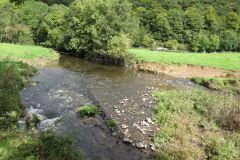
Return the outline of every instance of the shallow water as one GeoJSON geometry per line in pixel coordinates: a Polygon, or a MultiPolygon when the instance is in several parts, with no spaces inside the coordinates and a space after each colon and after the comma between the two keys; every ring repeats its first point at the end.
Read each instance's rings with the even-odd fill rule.
{"type": "MultiPolygon", "coordinates": [[[[88,159],[105,160],[133,160],[148,159],[141,151],[129,145],[123,143],[121,139],[116,137],[113,137],[104,124],[104,119],[100,116],[96,116],[96,118],[81,118],[76,114],[76,110],[80,105],[92,104],[99,106],[106,117],[111,117],[114,113],[113,105],[119,104],[119,100],[131,97],[136,103],[140,107],[142,103],[142,95],[149,88],[162,90],[171,89],[181,89],[190,88],[194,85],[190,81],[181,79],[177,79],[166,75],[158,75],[147,73],[132,71],[117,67],[95,64],[76,58],[65,56],[60,56],[59,63],[55,66],[39,69],[39,74],[31,79],[39,82],[37,86],[29,87],[23,90],[21,94],[23,103],[27,109],[37,110],[39,114],[45,118],[39,125],[39,129],[44,130],[44,127],[52,128],[57,131],[63,134],[67,134],[74,141],[75,145],[81,148],[85,152],[88,159]]],[[[152,114],[152,109],[148,109],[144,111],[149,113],[147,114],[152,114]]]]}

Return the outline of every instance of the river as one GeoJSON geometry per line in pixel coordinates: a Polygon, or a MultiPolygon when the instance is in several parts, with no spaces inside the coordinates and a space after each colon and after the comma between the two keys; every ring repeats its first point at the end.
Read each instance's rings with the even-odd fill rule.
{"type": "Polygon", "coordinates": [[[195,85],[187,80],[179,79],[165,75],[158,75],[120,68],[118,67],[95,64],[77,58],[65,56],[61,56],[57,65],[55,65],[39,69],[39,73],[30,80],[37,81],[38,85],[30,86],[24,89],[21,93],[22,102],[28,112],[30,111],[42,116],[42,120],[38,126],[39,129],[43,131],[50,128],[62,134],[65,134],[73,140],[76,147],[80,147],[86,155],[86,158],[90,160],[132,160],[151,159],[145,150],[151,146],[148,144],[149,138],[156,126],[150,123],[144,128],[144,124],[140,129],[140,123],[144,121],[147,116],[151,118],[154,110],[155,102],[152,93],[156,90],[183,89],[190,88],[195,85]],[[81,118],[76,112],[78,106],[92,104],[98,106],[101,114],[91,118],[81,118]],[[118,123],[117,129],[113,131],[109,130],[105,123],[108,118],[116,119],[118,123]],[[145,147],[137,147],[126,143],[126,137],[134,142],[146,142],[145,147]],[[145,148],[141,150],[137,148],[145,148]],[[122,141],[125,137],[125,142],[122,141]]]}

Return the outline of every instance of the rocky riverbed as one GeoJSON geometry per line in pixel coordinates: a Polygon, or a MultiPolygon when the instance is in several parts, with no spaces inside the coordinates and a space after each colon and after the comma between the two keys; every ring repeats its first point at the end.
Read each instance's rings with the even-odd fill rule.
{"type": "MultiPolygon", "coordinates": [[[[150,159],[154,157],[154,153],[158,150],[158,146],[155,146],[152,142],[152,137],[159,129],[154,122],[153,116],[154,108],[156,104],[153,94],[155,90],[180,89],[192,88],[195,85],[188,81],[163,75],[156,75],[152,74],[126,70],[117,67],[105,66],[90,63],[76,58],[68,57],[61,57],[58,66],[50,67],[39,70],[39,74],[31,80],[35,83],[22,91],[22,99],[23,103],[26,107],[26,112],[34,114],[39,121],[36,127],[43,132],[48,129],[52,129],[61,134],[66,134],[74,141],[76,146],[80,147],[86,154],[87,159],[109,160],[113,160],[117,159],[126,160],[150,159]],[[80,117],[76,111],[81,105],[92,104],[98,107],[100,113],[94,117],[80,117]],[[105,124],[108,119],[113,119],[117,122],[117,126],[111,129],[105,124]]],[[[20,126],[24,123],[20,121],[20,126]]]]}

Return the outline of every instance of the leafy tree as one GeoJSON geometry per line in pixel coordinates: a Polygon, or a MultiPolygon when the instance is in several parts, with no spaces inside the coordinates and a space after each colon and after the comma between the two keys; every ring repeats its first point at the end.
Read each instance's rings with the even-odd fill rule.
{"type": "Polygon", "coordinates": [[[165,44],[166,48],[173,50],[177,50],[178,48],[178,41],[176,40],[168,40],[165,44]]]}
{"type": "MultiPolygon", "coordinates": [[[[134,34],[138,27],[138,22],[132,13],[131,9],[131,5],[125,0],[101,0],[97,1],[93,0],[75,0],[70,6],[69,11],[66,16],[67,17],[66,21],[68,22],[68,29],[65,40],[65,49],[73,51],[79,56],[95,57],[100,56],[106,57],[106,54],[113,57],[111,51],[109,48],[110,41],[118,41],[118,42],[126,36],[130,39],[132,39],[134,34]],[[115,37],[119,35],[119,38],[115,37]]],[[[115,52],[116,55],[114,57],[118,57],[119,52],[115,52]]],[[[126,51],[124,48],[122,51],[126,51]]],[[[118,50],[120,48],[115,48],[118,50]]]]}
{"type": "Polygon", "coordinates": [[[68,7],[61,5],[54,5],[50,7],[48,12],[46,16],[43,19],[38,28],[34,30],[34,34],[36,42],[45,46],[52,47],[58,50],[63,50],[64,48],[64,40],[66,24],[65,16],[68,11],[68,7]]]}
{"type": "Polygon", "coordinates": [[[167,18],[167,15],[165,13],[161,13],[161,15],[160,13],[152,23],[154,24],[151,26],[151,30],[153,30],[153,35],[154,39],[158,40],[159,41],[167,41],[170,37],[171,39],[172,31],[172,30],[167,18]]]}
{"type": "Polygon", "coordinates": [[[210,44],[209,47],[208,51],[213,52],[214,51],[218,51],[220,47],[220,39],[218,35],[211,34],[209,37],[210,44]]]}
{"type": "Polygon", "coordinates": [[[168,9],[167,15],[168,17],[167,18],[172,30],[174,33],[173,37],[178,40],[182,42],[183,40],[184,24],[183,25],[184,19],[184,12],[180,9],[170,9],[169,11],[168,9]]]}
{"type": "Polygon", "coordinates": [[[197,51],[202,51],[206,52],[209,48],[210,46],[210,42],[208,36],[203,31],[199,31],[201,32],[195,34],[191,43],[191,49],[196,52],[197,51]]]}
{"type": "Polygon", "coordinates": [[[235,51],[237,49],[238,45],[238,40],[237,33],[233,31],[229,30],[225,30],[227,31],[223,31],[220,35],[221,45],[221,50],[226,51],[235,51]]]}
{"type": "Polygon", "coordinates": [[[204,17],[199,10],[193,7],[188,8],[185,12],[185,17],[186,19],[185,24],[185,28],[189,29],[195,32],[197,32],[201,30],[202,28],[203,30],[204,24],[204,17]]]}
{"type": "Polygon", "coordinates": [[[18,22],[23,24],[28,25],[32,28],[34,28],[38,27],[39,22],[46,14],[48,10],[48,5],[41,2],[37,2],[32,0],[24,2],[20,7],[19,5],[19,9],[17,9],[16,13],[18,17],[18,22]]]}
{"type": "Polygon", "coordinates": [[[226,15],[225,19],[226,27],[227,29],[231,29],[236,31],[240,31],[240,15],[236,14],[238,13],[232,12],[230,12],[226,15]]]}
{"type": "Polygon", "coordinates": [[[218,31],[220,26],[219,25],[219,18],[214,7],[210,6],[208,7],[207,8],[205,12],[205,23],[208,30],[209,28],[209,30],[214,32],[218,31]]]}

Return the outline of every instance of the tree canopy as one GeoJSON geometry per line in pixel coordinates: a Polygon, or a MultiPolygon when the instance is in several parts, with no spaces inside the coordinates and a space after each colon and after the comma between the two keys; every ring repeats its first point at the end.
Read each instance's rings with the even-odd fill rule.
{"type": "Polygon", "coordinates": [[[104,56],[113,55],[113,46],[118,47],[123,47],[122,49],[116,48],[116,54],[113,56],[120,57],[126,54],[117,53],[118,51],[127,52],[127,50],[123,50],[124,46],[151,47],[166,47],[170,49],[179,49],[190,50],[198,52],[231,51],[239,51],[240,47],[240,11],[239,7],[240,3],[238,0],[229,0],[227,3],[223,0],[208,1],[206,0],[134,0],[101,0],[97,1],[91,0],[14,0],[10,0],[14,4],[10,4],[8,0],[4,0],[0,2],[1,25],[0,34],[0,42],[25,43],[34,43],[54,48],[58,50],[74,53],[79,56],[86,56],[99,55],[104,56]],[[125,44],[116,44],[123,42],[125,44]]]}

